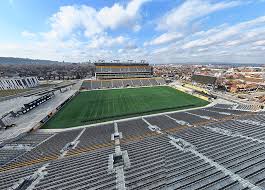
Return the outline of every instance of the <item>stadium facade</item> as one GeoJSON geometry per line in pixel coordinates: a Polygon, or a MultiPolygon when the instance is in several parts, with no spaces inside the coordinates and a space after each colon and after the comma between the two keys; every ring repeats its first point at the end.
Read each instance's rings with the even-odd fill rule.
{"type": "Polygon", "coordinates": [[[21,77],[17,78],[0,78],[0,90],[17,89],[23,89],[28,88],[35,87],[39,85],[39,82],[37,77],[21,77]]]}
{"type": "Polygon", "coordinates": [[[101,80],[108,79],[118,79],[137,78],[149,78],[153,76],[153,67],[151,66],[147,63],[139,62],[141,63],[115,63],[109,62],[111,63],[95,63],[96,68],[95,75],[96,78],[101,80]]]}

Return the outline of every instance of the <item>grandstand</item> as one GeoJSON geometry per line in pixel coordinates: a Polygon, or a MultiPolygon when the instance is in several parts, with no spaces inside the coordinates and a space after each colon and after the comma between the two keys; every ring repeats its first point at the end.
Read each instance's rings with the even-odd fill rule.
{"type": "Polygon", "coordinates": [[[217,78],[213,76],[203,75],[194,74],[191,79],[193,83],[194,82],[199,83],[199,84],[210,85],[214,87],[216,84],[217,78]]]}
{"type": "Polygon", "coordinates": [[[21,138],[7,144],[0,149],[1,164],[0,175],[0,189],[33,189],[37,190],[50,189],[157,189],[210,189],[245,189],[264,189],[265,185],[265,152],[264,148],[265,121],[263,112],[256,113],[247,111],[233,110],[233,105],[217,104],[217,105],[194,110],[134,118],[122,121],[110,122],[109,124],[87,127],[59,132],[48,132],[42,131],[32,132],[21,138]]]}
{"type": "Polygon", "coordinates": [[[213,107],[224,109],[240,110],[243,111],[249,111],[254,112],[263,110],[260,108],[262,107],[258,105],[246,104],[217,104],[213,107]]]}
{"type": "Polygon", "coordinates": [[[136,78],[149,78],[153,76],[153,69],[149,64],[144,62],[138,63],[121,63],[115,62],[105,63],[99,62],[101,63],[95,63],[96,71],[95,70],[95,75],[97,79],[117,79],[136,78]]]}
{"type": "Polygon", "coordinates": [[[127,63],[111,62],[107,63],[103,62],[98,62],[100,63],[95,63],[95,76],[96,80],[85,80],[82,85],[80,89],[92,90],[99,89],[114,88],[135,87],[148,86],[152,86],[165,85],[165,80],[161,78],[155,78],[153,75],[153,67],[148,64],[144,62],[136,63],[127,63]]]}
{"type": "Polygon", "coordinates": [[[165,85],[165,81],[161,78],[134,78],[132,79],[122,79],[104,80],[85,80],[82,85],[81,88],[82,89],[92,90],[97,89],[116,88],[132,87],[151,86],[165,85]]]}

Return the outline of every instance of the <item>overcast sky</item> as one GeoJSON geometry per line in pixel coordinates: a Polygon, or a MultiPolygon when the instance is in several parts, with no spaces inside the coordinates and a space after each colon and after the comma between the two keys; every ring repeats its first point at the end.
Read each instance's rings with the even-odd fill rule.
{"type": "Polygon", "coordinates": [[[81,62],[91,60],[103,59],[108,60],[119,59],[123,60],[132,59],[145,59],[152,63],[210,62],[265,63],[265,0],[130,0],[115,1],[111,0],[62,0],[58,1],[52,0],[0,0],[0,56],[21,57],[81,62]]]}

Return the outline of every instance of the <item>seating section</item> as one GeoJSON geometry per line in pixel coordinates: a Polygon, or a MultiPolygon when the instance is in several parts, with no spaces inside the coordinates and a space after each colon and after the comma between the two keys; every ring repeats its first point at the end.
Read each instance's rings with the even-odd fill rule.
{"type": "Polygon", "coordinates": [[[165,80],[161,78],[156,78],[156,83],[157,81],[158,85],[162,85],[166,84],[165,80]]]}
{"type": "Polygon", "coordinates": [[[220,189],[234,186],[234,189],[243,189],[243,187],[238,184],[228,176],[209,164],[204,162],[202,159],[191,153],[178,150],[170,144],[168,138],[164,136],[145,139],[143,141],[130,143],[123,145],[121,149],[127,150],[130,160],[131,165],[130,168],[125,170],[125,176],[126,186],[129,189],[192,189],[220,189]]]}
{"type": "Polygon", "coordinates": [[[254,105],[244,104],[240,104],[238,105],[233,109],[245,111],[256,111],[260,110],[260,109],[259,105],[254,105]]]}
{"type": "Polygon", "coordinates": [[[111,134],[114,133],[114,125],[112,124],[108,125],[105,125],[93,127],[86,128],[78,140],[80,141],[77,146],[76,148],[81,148],[88,147],[94,145],[108,143],[111,141],[111,134]]]}
{"type": "Polygon", "coordinates": [[[183,112],[178,112],[180,113],[167,114],[171,117],[177,120],[182,120],[188,122],[190,124],[194,124],[202,122],[206,122],[207,120],[195,115],[191,115],[187,113],[183,112]]]}
{"type": "Polygon", "coordinates": [[[129,189],[163,189],[165,186],[164,182],[166,175],[164,158],[163,153],[165,152],[163,148],[167,147],[168,142],[166,138],[161,137],[159,138],[153,138],[145,139],[142,141],[135,142],[122,145],[122,150],[127,150],[130,160],[131,167],[125,170],[125,182],[126,182],[125,186],[129,189]]]}
{"type": "Polygon", "coordinates": [[[156,86],[154,85],[159,85],[157,81],[157,80],[148,79],[151,84],[151,85],[156,86]]]}
{"type": "Polygon", "coordinates": [[[148,66],[144,67],[143,66],[139,67],[103,67],[97,66],[96,68],[96,72],[99,73],[125,73],[129,72],[127,73],[142,72],[151,72],[151,70],[152,68],[148,66]]]}
{"type": "Polygon", "coordinates": [[[0,173],[0,179],[1,177],[0,184],[0,189],[3,190],[11,189],[14,185],[14,184],[19,182],[20,180],[29,176],[33,175],[36,170],[41,166],[38,165],[34,165],[29,167],[13,170],[9,171],[0,173]]]}
{"type": "Polygon", "coordinates": [[[166,83],[164,79],[160,78],[141,78],[137,79],[122,79],[104,80],[88,80],[84,81],[81,87],[81,89],[85,89],[90,90],[97,89],[116,88],[132,87],[145,86],[150,86],[165,85],[166,83]]]}
{"type": "Polygon", "coordinates": [[[144,86],[150,86],[151,85],[149,80],[148,79],[146,80],[141,80],[141,81],[143,85],[144,86]]]}
{"type": "Polygon", "coordinates": [[[102,64],[98,63],[100,64],[96,64],[95,77],[98,79],[119,79],[138,78],[148,78],[153,76],[153,71],[152,66],[147,65],[149,64],[142,65],[144,64],[138,64],[130,65],[126,64],[118,65],[114,63],[102,64]]]}
{"type": "Polygon", "coordinates": [[[91,81],[91,89],[97,89],[101,88],[101,81],[91,81]]]}
{"type": "Polygon", "coordinates": [[[17,145],[21,144],[31,146],[33,147],[37,145],[45,140],[49,138],[54,134],[52,133],[46,133],[32,132],[30,133],[25,136],[24,136],[21,138],[12,142],[5,144],[10,146],[13,145],[17,145]]]}
{"type": "Polygon", "coordinates": [[[148,123],[147,125],[143,120],[139,119],[136,120],[133,120],[121,122],[118,123],[118,128],[120,132],[122,132],[123,137],[126,137],[124,138],[131,136],[142,135],[151,131],[146,127],[148,127],[148,123]]]}
{"type": "Polygon", "coordinates": [[[215,104],[213,107],[224,109],[231,109],[236,105],[234,104],[215,104]]]}
{"type": "Polygon", "coordinates": [[[25,152],[27,151],[23,150],[19,150],[7,149],[2,149],[4,148],[0,149],[0,166],[5,164],[12,160],[18,156],[24,153],[25,152]]]}
{"type": "MultiPolygon", "coordinates": [[[[112,80],[112,88],[119,88],[123,86],[122,80],[112,80]]],[[[84,83],[83,82],[83,84],[84,84],[84,83]]]]}
{"type": "MultiPolygon", "coordinates": [[[[86,189],[94,190],[99,189],[107,190],[122,189],[143,189],[147,190],[156,189],[200,190],[225,189],[239,190],[254,189],[265,189],[265,114],[261,112],[248,112],[230,109],[233,107],[215,106],[190,111],[152,116],[146,116],[142,118],[120,121],[114,123],[64,131],[55,133],[37,132],[31,133],[0,148],[0,161],[4,162],[4,152],[9,147],[15,147],[19,156],[0,169],[0,189],[16,189],[26,179],[31,179],[25,182],[30,184],[34,190],[68,190],[73,189],[77,190],[86,189]],[[41,176],[36,174],[43,170],[41,176]],[[117,129],[120,135],[114,134],[117,129]],[[62,150],[67,150],[64,155],[62,150]],[[32,148],[26,151],[26,147],[32,148]],[[19,165],[26,162],[26,165],[19,165]],[[44,160],[48,157],[52,159],[44,160]]],[[[13,154],[6,151],[7,158],[10,153],[10,160],[13,154]]]]}
{"type": "Polygon", "coordinates": [[[224,122],[216,124],[213,126],[220,128],[229,130],[236,133],[239,133],[245,136],[251,137],[257,139],[265,140],[265,120],[264,115],[252,115],[250,116],[246,116],[240,117],[240,119],[235,120],[231,120],[224,122]]]}
{"type": "Polygon", "coordinates": [[[215,104],[217,105],[212,106],[216,108],[227,109],[237,110],[244,111],[259,111],[261,109],[259,105],[245,104],[215,104]]]}
{"type": "Polygon", "coordinates": [[[14,160],[13,163],[24,162],[29,162],[27,161],[39,159],[45,157],[49,157],[53,156],[58,157],[60,154],[60,152],[66,144],[72,142],[80,132],[82,130],[75,130],[71,131],[68,131],[59,133],[53,136],[47,141],[34,148],[30,151],[24,154],[20,157],[14,160]]]}
{"type": "Polygon", "coordinates": [[[112,86],[112,82],[110,81],[106,81],[108,80],[104,81],[101,81],[101,84],[102,88],[110,88],[112,86]]]}
{"type": "Polygon", "coordinates": [[[226,109],[213,107],[208,108],[206,109],[211,111],[218,112],[223,112],[230,113],[234,115],[238,115],[243,114],[248,112],[246,111],[234,110],[230,109],[226,109]]]}
{"type": "MultiPolygon", "coordinates": [[[[138,86],[143,86],[143,84],[142,80],[132,80],[133,86],[137,87],[138,86]]],[[[155,80],[150,80],[153,81],[155,80]]]]}
{"type": "Polygon", "coordinates": [[[82,83],[82,87],[81,88],[89,90],[92,89],[92,82],[90,81],[91,82],[86,81],[82,83]]]}
{"type": "Polygon", "coordinates": [[[42,190],[69,189],[73,189],[77,190],[82,189],[87,189],[94,190],[99,189],[112,190],[116,189],[116,180],[115,173],[108,173],[108,160],[109,156],[113,151],[113,149],[107,149],[105,150],[99,151],[83,154],[77,157],[73,157],[63,158],[62,160],[53,162],[47,167],[47,175],[36,185],[35,190],[42,190]]]}
{"type": "Polygon", "coordinates": [[[145,118],[149,123],[162,129],[176,128],[176,127],[180,126],[180,124],[173,120],[163,115],[161,116],[151,117],[145,118]]]}
{"type": "MultiPolygon", "coordinates": [[[[228,135],[220,134],[210,131],[204,128],[200,128],[196,129],[190,129],[177,135],[190,142],[196,146],[196,150],[200,152],[215,162],[223,166],[251,183],[264,188],[265,186],[265,177],[264,173],[265,169],[265,156],[264,143],[259,142],[251,140],[247,138],[241,137],[233,137],[228,135]]],[[[244,127],[245,133],[248,134],[247,130],[253,131],[252,127],[244,127]]],[[[223,125],[228,127],[233,128],[229,123],[223,125]]],[[[261,132],[264,133],[265,128],[263,126],[261,132]]],[[[214,125],[215,128],[219,126],[214,125]]],[[[259,138],[256,135],[255,138],[259,138]]]]}
{"type": "Polygon", "coordinates": [[[131,86],[133,86],[133,84],[132,80],[127,79],[123,79],[122,82],[124,87],[131,86]]]}
{"type": "Polygon", "coordinates": [[[203,84],[207,84],[208,86],[208,84],[215,85],[217,78],[212,76],[200,75],[193,75],[191,79],[192,81],[203,84]]]}
{"type": "Polygon", "coordinates": [[[36,146],[40,143],[52,136],[52,134],[48,133],[29,133],[29,134],[19,139],[12,142],[6,143],[0,150],[0,166],[6,164],[14,159],[19,156],[23,154],[36,146]]]}
{"type": "Polygon", "coordinates": [[[230,115],[227,115],[232,113],[222,112],[220,112],[212,110],[204,109],[199,109],[201,110],[197,110],[189,111],[189,113],[191,113],[201,116],[205,116],[210,117],[214,119],[221,119],[226,117],[230,115]]]}

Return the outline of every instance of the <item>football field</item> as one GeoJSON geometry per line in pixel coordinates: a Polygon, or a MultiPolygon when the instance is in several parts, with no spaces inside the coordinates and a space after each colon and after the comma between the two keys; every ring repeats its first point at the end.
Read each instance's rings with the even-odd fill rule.
{"type": "Polygon", "coordinates": [[[89,124],[106,121],[130,117],[162,112],[198,107],[207,105],[208,102],[188,94],[182,92],[170,87],[160,86],[158,87],[152,87],[132,88],[122,89],[100,90],[81,92],[58,112],[49,122],[42,127],[45,128],[65,128],[89,124]]]}

